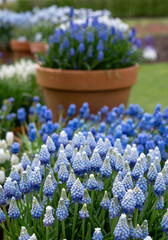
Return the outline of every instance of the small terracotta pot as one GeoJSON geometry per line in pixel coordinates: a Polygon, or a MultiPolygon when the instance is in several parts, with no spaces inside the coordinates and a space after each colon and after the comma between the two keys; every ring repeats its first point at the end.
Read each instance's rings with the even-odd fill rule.
{"type": "Polygon", "coordinates": [[[13,50],[13,56],[14,60],[21,59],[19,58],[26,57],[32,57],[32,52],[31,54],[30,49],[29,42],[27,41],[20,41],[13,39],[10,41],[10,45],[12,52],[13,50]]]}
{"type": "Polygon", "coordinates": [[[56,112],[57,106],[62,103],[66,111],[71,103],[75,103],[78,111],[82,105],[83,102],[88,102],[90,107],[91,113],[96,113],[105,105],[109,106],[110,109],[115,106],[117,106],[122,103],[127,104],[130,93],[131,87],[136,83],[138,70],[138,65],[126,68],[121,69],[109,70],[94,70],[90,71],[80,70],[66,70],[45,68],[38,65],[36,73],[37,73],[37,80],[38,84],[42,87],[47,106],[53,111],[54,120],[56,120],[58,116],[56,112]]]}
{"type": "Polygon", "coordinates": [[[47,44],[46,44],[42,42],[31,42],[30,45],[30,51],[34,54],[41,53],[45,53],[48,47],[47,44]]]}

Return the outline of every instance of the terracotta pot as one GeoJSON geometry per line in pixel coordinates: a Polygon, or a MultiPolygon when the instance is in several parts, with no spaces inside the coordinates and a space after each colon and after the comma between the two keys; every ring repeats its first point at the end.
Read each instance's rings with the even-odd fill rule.
{"type": "Polygon", "coordinates": [[[25,57],[31,57],[33,56],[31,52],[30,51],[29,42],[27,41],[19,41],[17,40],[13,39],[10,41],[10,45],[12,52],[13,50],[13,56],[14,60],[15,60],[25,57]]]}
{"type": "Polygon", "coordinates": [[[122,103],[127,104],[130,93],[131,87],[136,83],[138,70],[138,65],[130,67],[121,69],[109,70],[94,70],[90,71],[80,70],[66,70],[45,68],[37,65],[37,80],[38,84],[42,87],[47,106],[53,111],[54,120],[58,118],[56,111],[58,105],[62,104],[67,112],[70,103],[74,103],[77,107],[77,111],[79,110],[83,102],[88,102],[90,109],[92,113],[96,113],[105,105],[109,106],[110,109],[115,106],[117,106],[122,103]]]}
{"type": "Polygon", "coordinates": [[[47,49],[48,46],[46,46],[48,45],[42,42],[33,42],[31,43],[30,44],[30,51],[34,54],[41,53],[45,53],[47,49]]]}

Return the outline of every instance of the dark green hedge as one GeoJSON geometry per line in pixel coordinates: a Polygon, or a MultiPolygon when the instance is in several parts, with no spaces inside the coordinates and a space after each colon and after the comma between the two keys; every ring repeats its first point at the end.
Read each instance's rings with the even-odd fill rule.
{"type": "Polygon", "coordinates": [[[8,6],[17,11],[30,10],[34,6],[44,7],[49,6],[53,4],[56,4],[60,6],[66,6],[64,5],[74,6],[75,8],[79,8],[83,7],[85,8],[102,9],[104,8],[109,9],[114,17],[118,16],[119,17],[144,17],[142,16],[151,17],[164,16],[168,16],[168,0],[16,0],[16,3],[15,3],[8,5],[8,6]]]}

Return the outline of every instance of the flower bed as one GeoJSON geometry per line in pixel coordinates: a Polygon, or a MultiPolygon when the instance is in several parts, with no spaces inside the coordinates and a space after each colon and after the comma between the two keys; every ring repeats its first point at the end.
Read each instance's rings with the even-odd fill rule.
{"type": "MultiPolygon", "coordinates": [[[[9,176],[0,190],[0,203],[2,207],[0,214],[1,225],[4,230],[4,240],[8,235],[13,239],[79,239],[147,239],[166,239],[168,219],[167,210],[168,204],[166,200],[168,192],[166,187],[168,183],[167,160],[168,137],[167,128],[168,110],[161,111],[161,106],[157,105],[153,114],[144,113],[140,106],[131,104],[127,110],[121,105],[110,110],[105,106],[95,115],[91,114],[87,102],[82,105],[78,117],[74,117],[75,111],[75,105],[71,104],[64,119],[63,110],[60,105],[60,122],[52,123],[52,112],[45,106],[36,103],[31,109],[29,119],[28,136],[23,132],[21,136],[22,144],[13,143],[12,135],[8,134],[6,140],[11,147],[12,159],[17,159],[11,170],[9,176]],[[21,156],[21,174],[18,173],[18,156],[21,156]],[[9,203],[9,209],[7,214],[5,205],[9,203]],[[7,223],[6,228],[3,223],[6,219],[7,223]],[[16,227],[16,231],[12,230],[16,227]]],[[[23,108],[18,110],[17,117],[22,126],[26,125],[26,112],[23,108]]]]}

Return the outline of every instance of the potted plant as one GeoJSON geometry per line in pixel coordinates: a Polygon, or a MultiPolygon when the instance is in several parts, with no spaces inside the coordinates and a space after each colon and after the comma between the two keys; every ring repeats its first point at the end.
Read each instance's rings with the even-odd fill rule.
{"type": "Polygon", "coordinates": [[[56,105],[63,104],[66,110],[71,102],[72,102],[79,108],[83,102],[87,101],[90,105],[91,111],[96,113],[102,105],[108,105],[110,108],[118,105],[121,103],[127,104],[131,88],[136,82],[138,70],[138,64],[141,58],[140,40],[136,39],[134,28],[129,31],[121,21],[113,19],[107,19],[110,21],[102,22],[95,16],[91,21],[86,18],[86,21],[79,24],[71,19],[69,26],[67,25],[61,26],[55,30],[54,35],[50,36],[49,41],[49,48],[47,56],[40,56],[41,63],[37,67],[37,82],[42,88],[47,105],[53,110],[55,109],[56,105]]]}

